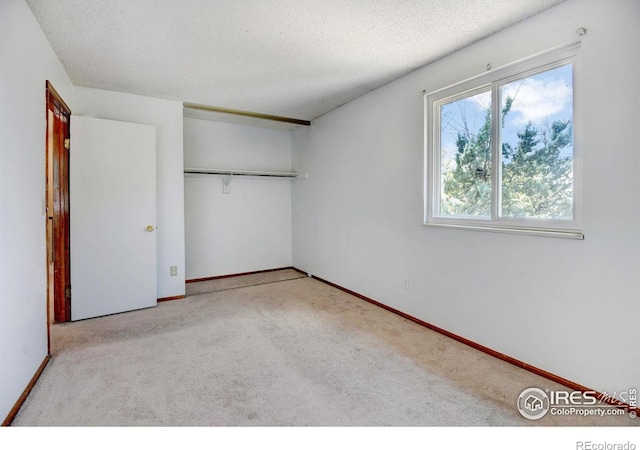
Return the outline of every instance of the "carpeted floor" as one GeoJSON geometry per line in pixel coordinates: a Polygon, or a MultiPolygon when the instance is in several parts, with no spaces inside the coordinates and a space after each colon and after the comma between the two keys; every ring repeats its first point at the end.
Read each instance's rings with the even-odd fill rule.
{"type": "Polygon", "coordinates": [[[553,389],[566,388],[468,347],[318,281],[290,270],[189,284],[187,299],[161,303],[157,307],[51,327],[52,358],[12,425],[21,426],[431,426],[638,425],[637,421],[624,417],[595,418],[546,416],[537,422],[525,419],[516,410],[516,399],[522,390],[531,386],[553,389]]]}

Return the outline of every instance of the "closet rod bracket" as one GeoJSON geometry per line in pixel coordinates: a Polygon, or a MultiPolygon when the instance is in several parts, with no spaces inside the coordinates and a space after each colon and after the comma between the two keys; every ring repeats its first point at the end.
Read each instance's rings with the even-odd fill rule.
{"type": "Polygon", "coordinates": [[[223,193],[226,194],[230,194],[230,187],[233,174],[225,174],[223,177],[223,193]]]}

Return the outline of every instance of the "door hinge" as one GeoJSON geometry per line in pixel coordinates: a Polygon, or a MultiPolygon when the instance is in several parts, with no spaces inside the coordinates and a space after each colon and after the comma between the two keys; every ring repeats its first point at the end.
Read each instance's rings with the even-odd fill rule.
{"type": "Polygon", "coordinates": [[[65,298],[67,299],[71,299],[71,289],[70,287],[65,289],[65,298]]]}
{"type": "Polygon", "coordinates": [[[64,143],[64,148],[68,150],[70,149],[70,138],[65,138],[64,143]]]}

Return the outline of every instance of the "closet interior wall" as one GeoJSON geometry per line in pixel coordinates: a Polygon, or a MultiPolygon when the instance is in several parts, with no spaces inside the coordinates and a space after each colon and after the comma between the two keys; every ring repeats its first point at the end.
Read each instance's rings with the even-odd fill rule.
{"type": "MultiPolygon", "coordinates": [[[[256,176],[233,176],[185,173],[186,280],[188,280],[292,266],[291,230],[291,184],[297,181],[287,178],[256,176]]],[[[184,168],[190,168],[274,172],[291,172],[291,131],[184,117],[184,168]]]]}

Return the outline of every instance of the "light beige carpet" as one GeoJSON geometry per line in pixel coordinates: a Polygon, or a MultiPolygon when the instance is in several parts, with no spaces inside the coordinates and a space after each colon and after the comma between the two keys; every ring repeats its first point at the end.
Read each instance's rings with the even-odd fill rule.
{"type": "Polygon", "coordinates": [[[190,292],[201,292],[182,300],[160,303],[158,307],[51,327],[52,359],[12,424],[19,426],[436,426],[637,425],[637,421],[626,418],[545,417],[537,422],[522,418],[516,408],[516,398],[527,387],[565,389],[556,384],[470,348],[316,280],[282,272],[244,280],[233,280],[234,286],[190,286],[190,292]]]}

